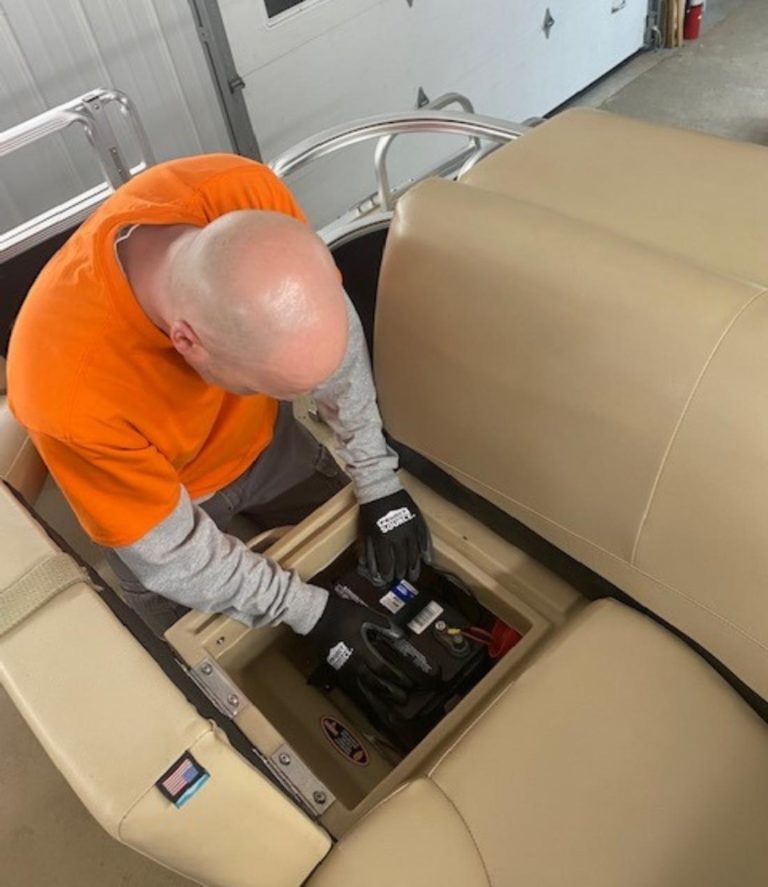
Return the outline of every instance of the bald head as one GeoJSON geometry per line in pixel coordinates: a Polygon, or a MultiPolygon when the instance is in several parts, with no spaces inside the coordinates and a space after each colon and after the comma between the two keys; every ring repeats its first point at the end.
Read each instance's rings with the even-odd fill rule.
{"type": "Polygon", "coordinates": [[[328,249],[308,226],[288,216],[270,212],[250,210],[229,213],[193,233],[173,255],[169,268],[166,316],[170,337],[180,354],[208,381],[238,393],[262,392],[285,400],[308,391],[325,381],[339,367],[346,347],[347,327],[346,304],[339,276],[328,249]]]}

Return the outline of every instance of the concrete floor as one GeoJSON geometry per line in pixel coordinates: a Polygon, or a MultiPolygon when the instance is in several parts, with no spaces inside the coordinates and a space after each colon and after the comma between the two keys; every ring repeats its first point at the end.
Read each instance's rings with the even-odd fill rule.
{"type": "MultiPolygon", "coordinates": [[[[705,18],[706,32],[698,42],[677,50],[640,55],[577,98],[572,104],[604,107],[618,113],[695,128],[730,137],[768,144],[768,0],[710,0],[705,18]]],[[[192,883],[164,870],[111,840],[101,831],[51,764],[4,692],[0,691],[0,883],[5,887],[168,887],[192,883]]],[[[42,503],[55,524],[63,520],[62,504],[49,488],[42,503]]],[[[95,554],[84,536],[76,544],[87,557],[95,554]]]]}
{"type": "Polygon", "coordinates": [[[604,101],[602,105],[606,110],[746,141],[768,144],[768,2],[764,0],[721,0],[719,7],[729,13],[723,22],[707,32],[697,41],[667,55],[662,62],[652,67],[604,101]]]}

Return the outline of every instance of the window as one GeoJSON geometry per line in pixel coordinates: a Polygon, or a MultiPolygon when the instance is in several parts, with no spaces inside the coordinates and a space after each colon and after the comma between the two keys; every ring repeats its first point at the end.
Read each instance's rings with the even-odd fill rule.
{"type": "Polygon", "coordinates": [[[278,15],[301,4],[305,0],[265,0],[266,10],[269,18],[273,18],[278,15]]]}

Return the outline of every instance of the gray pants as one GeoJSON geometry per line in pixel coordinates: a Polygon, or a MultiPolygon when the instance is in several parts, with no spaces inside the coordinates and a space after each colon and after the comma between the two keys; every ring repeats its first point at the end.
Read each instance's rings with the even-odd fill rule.
{"type": "MultiPolygon", "coordinates": [[[[241,476],[199,505],[224,532],[236,514],[247,514],[256,525],[256,532],[299,522],[348,483],[348,479],[327,449],[314,438],[308,430],[295,419],[290,405],[281,403],[272,443],[241,476]]],[[[184,606],[145,589],[114,551],[108,549],[105,556],[120,581],[124,600],[159,637],[189,610],[184,606]]]]}

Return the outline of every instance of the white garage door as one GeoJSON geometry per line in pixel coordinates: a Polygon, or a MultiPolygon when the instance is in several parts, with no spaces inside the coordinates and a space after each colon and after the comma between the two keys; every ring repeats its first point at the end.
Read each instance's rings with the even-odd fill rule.
{"type": "MultiPolygon", "coordinates": [[[[414,108],[419,86],[431,97],[454,90],[470,97],[478,113],[520,121],[549,112],[642,47],[648,8],[648,0],[302,0],[219,0],[236,67],[245,82],[245,98],[264,158],[270,159],[299,140],[329,126],[376,113],[414,108]]],[[[358,150],[341,163],[328,160],[322,174],[292,182],[301,200],[318,224],[340,213],[374,185],[358,150]]]]}

